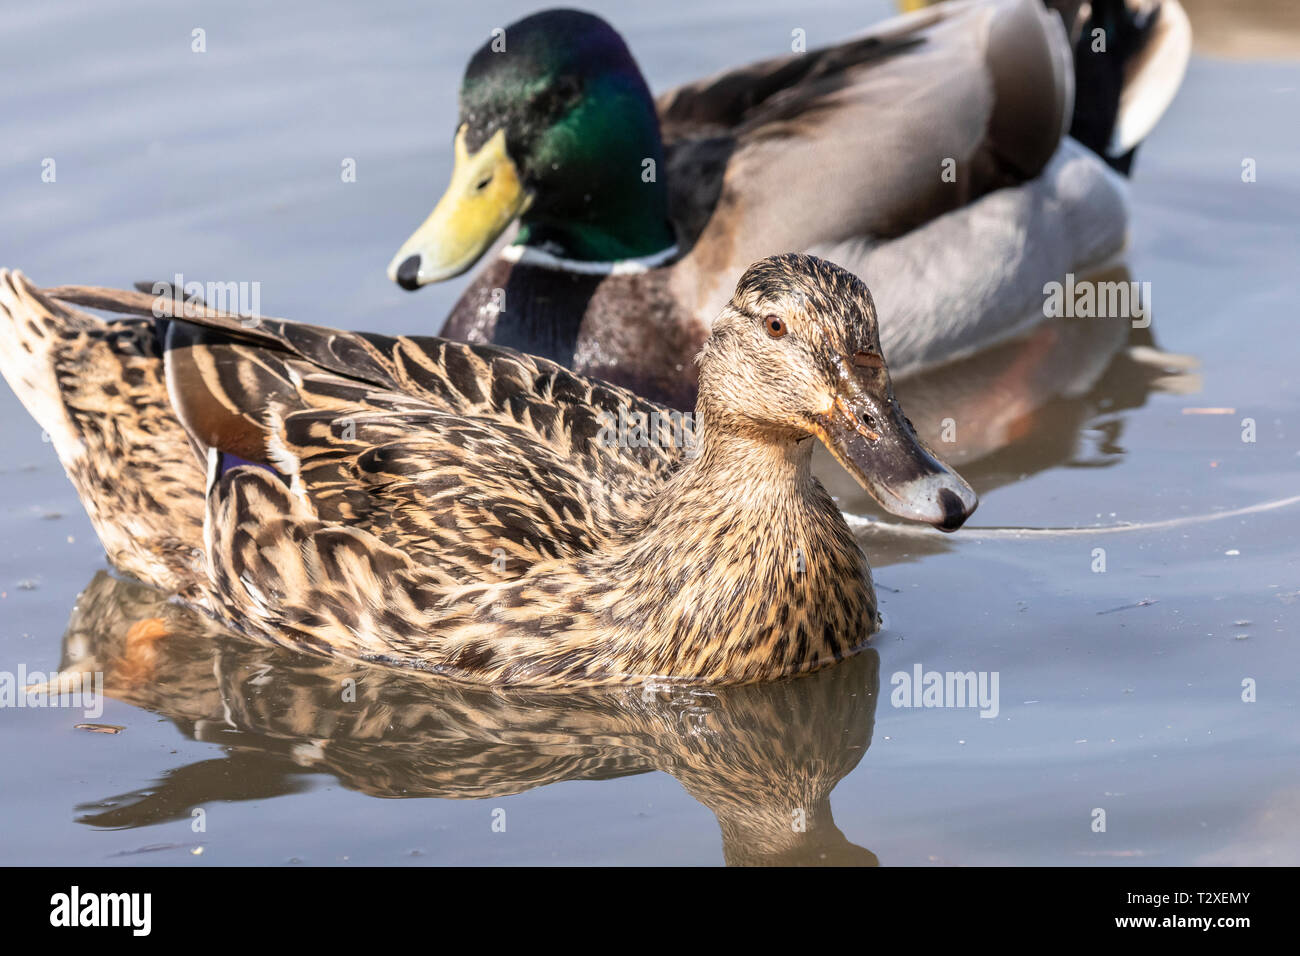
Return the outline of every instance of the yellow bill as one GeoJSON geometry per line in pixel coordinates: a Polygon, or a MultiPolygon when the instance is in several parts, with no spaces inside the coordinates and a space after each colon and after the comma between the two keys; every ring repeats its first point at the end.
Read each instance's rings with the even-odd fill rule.
{"type": "Polygon", "coordinates": [[[532,196],[523,189],[516,166],[507,154],[504,130],[499,130],[471,156],[466,146],[466,126],[462,124],[455,138],[455,161],[449,185],[429,217],[401,247],[388,266],[388,277],[404,288],[410,290],[459,275],[472,266],[511,222],[528,207],[532,196]]]}

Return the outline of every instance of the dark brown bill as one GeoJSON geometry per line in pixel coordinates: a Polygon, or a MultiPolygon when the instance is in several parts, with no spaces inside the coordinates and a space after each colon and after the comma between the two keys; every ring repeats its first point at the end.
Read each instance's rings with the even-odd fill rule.
{"type": "Polygon", "coordinates": [[[978,505],[978,496],[966,481],[942,461],[919,439],[894,399],[884,363],[845,362],[841,372],[841,386],[829,410],[817,422],[819,437],[844,468],[849,471],[883,508],[898,516],[924,522],[950,533],[961,527],[978,505]]]}

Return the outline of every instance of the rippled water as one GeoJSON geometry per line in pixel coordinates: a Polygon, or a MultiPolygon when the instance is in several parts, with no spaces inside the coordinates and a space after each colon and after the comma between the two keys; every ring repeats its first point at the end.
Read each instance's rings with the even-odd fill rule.
{"type": "MultiPolygon", "coordinates": [[[[1139,155],[1132,191],[1133,240],[1121,274],[1151,284],[1154,321],[1150,330],[1072,319],[899,391],[910,416],[977,486],[984,501],[971,526],[954,536],[878,523],[862,525],[887,623],[869,654],[805,680],[724,691],[547,695],[468,690],[254,647],[104,571],[104,557],[50,447],[7,389],[0,397],[5,454],[0,470],[0,671],[103,670],[110,698],[101,716],[60,709],[0,709],[0,863],[878,862],[885,864],[1299,862],[1300,539],[1300,447],[1295,264],[1300,202],[1297,62],[1196,57],[1172,110],[1139,155]],[[897,706],[895,680],[920,669],[998,675],[998,711],[897,706]],[[965,421],[952,444],[939,441],[944,417],[965,421]],[[1240,181],[1244,157],[1256,159],[1258,181],[1240,181]],[[1256,442],[1241,441],[1245,418],[1255,421],[1256,442]]],[[[435,332],[461,283],[404,294],[385,279],[382,267],[445,184],[456,86],[467,51],[527,8],[514,4],[441,5],[228,3],[211,10],[155,1],[130,7],[63,0],[8,11],[0,49],[8,80],[0,90],[0,264],[21,267],[39,282],[120,284],[166,276],[259,281],[265,311],[330,324],[395,332],[435,332]],[[207,53],[190,52],[193,28],[206,29],[207,53]],[[357,183],[340,182],[343,159],[356,159],[357,183]],[[57,183],[41,183],[44,158],[56,159],[57,183]]],[[[738,13],[721,4],[596,5],[624,31],[655,88],[785,48],[793,25],[827,40],[884,16],[887,4],[814,3],[793,22],[778,3],[759,2],[738,13]]],[[[1240,52],[1211,5],[1187,4],[1217,54],[1240,52]]],[[[822,469],[848,512],[871,515],[870,506],[827,465],[822,469]]],[[[1274,31],[1269,55],[1294,57],[1300,37],[1274,31]]]]}

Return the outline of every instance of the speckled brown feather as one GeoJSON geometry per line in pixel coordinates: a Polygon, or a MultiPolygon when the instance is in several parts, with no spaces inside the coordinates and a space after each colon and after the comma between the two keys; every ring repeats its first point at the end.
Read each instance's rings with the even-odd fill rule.
{"type": "MultiPolygon", "coordinates": [[[[668,410],[542,361],[495,348],[347,333],[267,319],[245,329],[237,318],[208,312],[172,322],[202,331],[170,336],[165,360],[174,407],[209,466],[203,545],[207,573],[200,604],[239,630],[285,646],[435,672],[461,680],[523,686],[623,683],[655,678],[738,684],[814,670],[862,649],[877,623],[867,562],[833,503],[808,470],[812,444],[802,409],[818,402],[843,355],[880,350],[870,295],[854,276],[811,257],[787,256],[759,263],[748,272],[702,353],[697,445],[688,456],[668,423],[668,410]],[[653,442],[618,444],[601,433],[602,414],[662,413],[653,442]],[[757,317],[772,308],[788,316],[800,333],[778,348],[757,317]],[[223,454],[231,450],[272,467],[223,467],[223,454]]],[[[139,311],[148,296],[71,288],[56,290],[61,299],[139,311]]],[[[129,473],[134,461],[121,458],[112,467],[129,473]]]]}
{"type": "Polygon", "coordinates": [[[170,592],[190,591],[202,576],[203,469],[168,402],[157,323],[153,318],[106,322],[40,293],[19,274],[0,269],[0,371],[51,440],[110,559],[117,567],[170,592]]]}
{"type": "MultiPolygon", "coordinates": [[[[75,286],[38,291],[20,273],[4,273],[0,286],[9,332],[0,339],[5,375],[38,421],[48,430],[115,566],[170,592],[190,586],[202,574],[203,463],[176,417],[179,410],[200,447],[214,442],[248,460],[268,462],[266,411],[303,413],[292,420],[296,438],[315,413],[337,423],[352,416],[369,428],[378,427],[376,413],[472,414],[480,424],[457,419],[459,427],[446,433],[448,452],[471,466],[487,420],[534,448],[530,457],[507,462],[517,476],[534,461],[531,477],[557,481],[540,463],[546,455],[575,461],[584,479],[575,493],[600,515],[628,496],[643,495],[674,466],[678,455],[668,432],[643,446],[610,452],[600,440],[604,416],[645,415],[661,410],[624,390],[577,378],[559,366],[501,349],[426,339],[345,333],[268,318],[252,328],[241,318],[200,309],[203,325],[152,318],[156,297],[136,292],[75,286]],[[107,321],[70,307],[68,303],[141,316],[107,321]],[[183,385],[168,395],[163,359],[183,385]]],[[[379,495],[360,504],[361,481],[348,493],[332,489],[324,471],[345,457],[337,446],[312,465],[313,489],[325,514],[369,528],[389,543],[419,541],[412,553],[427,553],[441,544],[470,555],[481,572],[492,575],[501,563],[491,548],[471,552],[464,542],[492,537],[506,545],[505,574],[517,574],[533,558],[591,538],[581,514],[560,523],[524,518],[491,497],[493,455],[481,460],[480,477],[490,483],[473,494],[456,495],[437,488],[438,477],[385,482],[371,454],[365,484],[379,495]]],[[[351,462],[353,476],[364,470],[351,462]]]]}

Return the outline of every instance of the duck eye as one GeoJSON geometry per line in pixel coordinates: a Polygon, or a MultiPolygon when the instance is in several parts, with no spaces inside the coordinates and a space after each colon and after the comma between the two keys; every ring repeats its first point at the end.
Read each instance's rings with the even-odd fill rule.
{"type": "Polygon", "coordinates": [[[764,321],[766,330],[771,337],[776,338],[784,336],[788,330],[786,323],[779,317],[775,315],[767,315],[764,321]]]}
{"type": "Polygon", "coordinates": [[[854,367],[864,368],[879,369],[884,367],[884,361],[882,356],[872,353],[864,351],[859,351],[854,354],[853,363],[854,367]]]}

